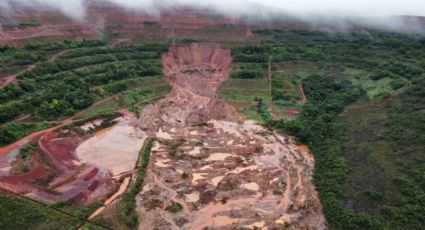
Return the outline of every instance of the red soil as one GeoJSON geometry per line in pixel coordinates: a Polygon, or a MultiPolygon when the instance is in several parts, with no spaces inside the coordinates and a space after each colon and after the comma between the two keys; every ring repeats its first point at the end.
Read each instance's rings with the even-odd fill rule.
{"type": "Polygon", "coordinates": [[[89,172],[84,178],[85,181],[91,180],[92,179],[96,176],[99,171],[99,169],[97,168],[95,168],[89,172]]]}
{"type": "MultiPolygon", "coordinates": [[[[110,193],[114,186],[112,179],[106,171],[89,165],[79,164],[74,152],[80,142],[80,138],[73,133],[70,137],[58,138],[58,132],[53,131],[68,123],[66,122],[62,125],[33,134],[3,149],[7,154],[7,149],[12,150],[23,144],[28,140],[35,140],[41,136],[38,141],[39,145],[39,150],[45,154],[48,163],[44,160],[39,159],[39,153],[35,154],[31,162],[30,172],[17,175],[6,174],[0,177],[0,181],[1,187],[20,193],[25,192],[32,198],[48,202],[68,200],[79,203],[90,203],[98,201],[110,193]],[[46,185],[36,184],[35,182],[41,179],[50,184],[46,185]]],[[[1,158],[5,160],[7,155],[2,153],[1,158]]]]}
{"type": "Polygon", "coordinates": [[[40,163],[39,155],[35,154],[31,159],[31,166],[32,170],[26,173],[24,173],[17,175],[9,175],[0,177],[0,182],[10,184],[13,191],[21,193],[24,192],[28,192],[36,189],[31,186],[31,184],[36,180],[46,179],[49,175],[49,172],[44,165],[40,163]]]}
{"type": "Polygon", "coordinates": [[[300,91],[302,95],[302,100],[301,98],[300,102],[305,103],[307,100],[307,98],[305,94],[303,84],[300,84],[299,89],[300,87],[300,91]]]}
{"type": "Polygon", "coordinates": [[[53,131],[63,127],[72,123],[74,118],[75,117],[72,117],[62,121],[62,123],[56,126],[47,129],[32,133],[25,137],[9,145],[2,147],[0,147],[0,155],[3,155],[8,153],[23,146],[27,142],[36,140],[40,137],[46,133],[53,132],[53,131]]]}
{"type": "Polygon", "coordinates": [[[42,151],[53,161],[55,166],[64,171],[69,170],[74,170],[77,168],[74,162],[77,160],[74,154],[75,149],[78,147],[79,142],[78,137],[74,137],[58,138],[56,133],[48,133],[41,137],[39,141],[39,146],[42,151]]]}

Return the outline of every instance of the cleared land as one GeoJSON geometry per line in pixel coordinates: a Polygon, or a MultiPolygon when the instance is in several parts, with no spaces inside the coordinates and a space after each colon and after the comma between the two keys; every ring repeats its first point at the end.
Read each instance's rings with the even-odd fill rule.
{"type": "Polygon", "coordinates": [[[155,135],[158,143],[153,149],[153,153],[142,191],[138,197],[138,211],[140,215],[140,221],[142,229],[200,229],[207,227],[230,229],[237,227],[282,227],[290,225],[296,228],[314,228],[324,229],[326,224],[321,210],[321,206],[311,180],[311,176],[314,163],[312,156],[306,151],[301,151],[289,137],[266,130],[252,121],[243,121],[234,109],[217,98],[217,89],[228,76],[231,62],[230,50],[224,49],[215,44],[205,43],[195,43],[186,47],[172,47],[169,53],[162,58],[166,77],[173,87],[172,92],[163,99],[151,105],[145,107],[141,113],[141,123],[151,135],[155,135]]]}

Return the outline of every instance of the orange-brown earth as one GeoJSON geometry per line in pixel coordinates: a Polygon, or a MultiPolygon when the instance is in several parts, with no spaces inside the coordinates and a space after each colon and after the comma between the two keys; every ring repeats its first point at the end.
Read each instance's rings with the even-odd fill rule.
{"type": "Polygon", "coordinates": [[[0,186],[14,192],[39,200],[49,202],[65,201],[69,200],[78,203],[92,203],[106,196],[112,189],[114,185],[107,170],[98,168],[94,165],[84,164],[78,160],[74,153],[76,148],[82,140],[76,134],[72,134],[68,137],[60,137],[58,132],[47,132],[38,139],[38,148],[31,157],[31,165],[28,172],[12,173],[9,169],[16,157],[19,149],[1,155],[1,158],[9,158],[8,162],[1,162],[2,172],[0,176],[0,186]]]}
{"type": "Polygon", "coordinates": [[[140,229],[232,229],[236,227],[256,228],[280,228],[287,227],[295,229],[326,229],[326,224],[319,199],[311,180],[314,164],[314,160],[306,148],[299,148],[292,138],[278,132],[268,130],[249,120],[244,120],[235,109],[217,97],[217,90],[221,83],[228,78],[232,59],[229,51],[215,44],[207,43],[195,43],[190,46],[173,47],[162,59],[165,74],[172,87],[172,92],[165,98],[152,105],[146,106],[140,115],[141,128],[151,135],[156,137],[157,141],[153,149],[143,189],[137,200],[137,209],[140,214],[140,229]],[[176,212],[172,212],[173,203],[176,212]]]}
{"type": "Polygon", "coordinates": [[[80,204],[92,203],[102,199],[114,189],[114,183],[111,178],[109,170],[93,164],[86,164],[76,157],[75,151],[78,145],[85,140],[72,131],[65,137],[59,136],[65,129],[57,130],[58,126],[34,134],[27,137],[16,143],[9,146],[9,150],[3,149],[0,158],[0,186],[5,189],[17,193],[39,200],[48,202],[69,201],[80,204]],[[30,165],[28,172],[13,172],[11,169],[17,159],[21,145],[31,140],[38,142],[38,147],[36,151],[32,153],[30,165]]]}

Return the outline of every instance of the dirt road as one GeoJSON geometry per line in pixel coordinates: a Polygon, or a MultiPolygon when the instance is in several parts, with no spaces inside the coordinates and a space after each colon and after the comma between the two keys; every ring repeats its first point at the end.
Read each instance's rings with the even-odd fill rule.
{"type": "MultiPolygon", "coordinates": [[[[0,82],[2,82],[1,87],[4,87],[8,85],[8,84],[15,83],[17,80],[17,76],[23,73],[31,70],[35,68],[37,64],[33,64],[28,66],[25,69],[17,73],[0,79],[0,82]]],[[[55,54],[48,59],[49,62],[53,62],[54,61],[60,56],[69,51],[67,50],[63,50],[56,54],[55,54]]]]}
{"type": "Polygon", "coordinates": [[[305,94],[303,84],[301,83],[299,87],[302,97],[302,100],[301,98],[300,102],[305,103],[307,102],[307,98],[305,94]]]}
{"type": "MultiPolygon", "coordinates": [[[[115,97],[115,95],[103,99],[94,103],[89,107],[81,111],[77,114],[71,117],[61,121],[59,124],[50,128],[35,132],[28,135],[13,143],[3,147],[0,147],[0,155],[8,153],[23,146],[26,142],[32,141],[42,136],[47,133],[49,133],[56,130],[68,125],[74,122],[79,120],[78,117],[85,112],[90,109],[97,106],[102,103],[114,97],[115,97]]],[[[129,114],[127,110],[119,110],[128,114],[129,114]]]]}

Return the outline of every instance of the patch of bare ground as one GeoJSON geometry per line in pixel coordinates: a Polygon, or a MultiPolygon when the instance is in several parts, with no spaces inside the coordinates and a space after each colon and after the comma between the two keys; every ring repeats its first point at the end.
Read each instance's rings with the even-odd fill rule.
{"type": "Polygon", "coordinates": [[[290,137],[264,128],[249,120],[244,121],[234,108],[217,97],[217,90],[221,83],[228,78],[232,60],[229,50],[210,43],[195,43],[189,46],[173,47],[162,59],[165,75],[173,88],[171,93],[165,98],[144,108],[140,115],[140,125],[148,134],[156,136],[157,142],[153,149],[143,189],[137,200],[137,209],[140,214],[140,229],[207,229],[259,228],[326,229],[326,224],[319,199],[311,180],[314,164],[314,160],[305,147],[299,148],[290,137]]]}
{"type": "MultiPolygon", "coordinates": [[[[37,200],[52,203],[52,202],[69,201],[73,204],[91,204],[104,199],[111,193],[115,186],[118,178],[133,171],[140,147],[146,137],[143,131],[137,128],[138,120],[123,110],[123,117],[116,118],[117,124],[111,127],[101,129],[96,132],[84,134],[66,126],[72,124],[72,118],[67,119],[60,125],[32,134],[9,146],[0,149],[0,187],[7,189],[14,193],[18,193],[37,200]],[[30,156],[21,161],[20,152],[23,146],[31,141],[37,144],[30,156]],[[24,167],[15,167],[25,165],[25,170],[19,170],[24,167]]],[[[94,119],[76,128],[87,131],[101,125],[103,119],[94,119]]],[[[108,200],[104,201],[106,206],[117,198],[126,188],[122,188],[108,200]]]]}

